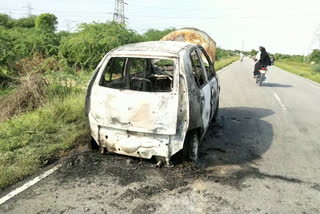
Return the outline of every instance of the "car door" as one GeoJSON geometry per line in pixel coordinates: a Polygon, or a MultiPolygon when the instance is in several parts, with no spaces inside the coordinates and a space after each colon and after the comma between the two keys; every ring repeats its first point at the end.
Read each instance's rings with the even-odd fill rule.
{"type": "Polygon", "coordinates": [[[200,90],[200,95],[199,100],[201,108],[201,113],[203,130],[207,129],[209,125],[211,113],[211,86],[208,82],[207,79],[207,75],[203,65],[203,63],[200,57],[200,52],[196,49],[195,49],[190,53],[193,69],[193,73],[194,79],[196,84],[200,90]]]}
{"type": "Polygon", "coordinates": [[[210,120],[211,120],[217,107],[218,98],[219,98],[218,84],[215,71],[214,68],[214,66],[211,60],[208,55],[204,49],[200,47],[199,50],[204,67],[210,87],[211,87],[211,98],[210,102],[211,106],[211,113],[210,120]]]}

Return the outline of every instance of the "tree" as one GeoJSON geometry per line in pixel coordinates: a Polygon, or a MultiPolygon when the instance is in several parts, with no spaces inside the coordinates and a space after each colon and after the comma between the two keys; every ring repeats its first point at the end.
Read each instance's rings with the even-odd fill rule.
{"type": "Polygon", "coordinates": [[[320,64],[320,50],[315,49],[315,51],[314,49],[310,56],[310,61],[312,62],[316,62],[314,63],[320,64]]]}
{"type": "Polygon", "coordinates": [[[14,20],[13,19],[13,23],[14,27],[31,28],[34,28],[35,26],[35,24],[36,16],[30,16],[26,18],[22,18],[14,20]]]}
{"type": "Polygon", "coordinates": [[[39,30],[47,32],[54,32],[56,30],[56,26],[58,22],[57,21],[57,17],[53,14],[46,13],[42,14],[35,19],[35,26],[37,30],[39,30]]]}
{"type": "Polygon", "coordinates": [[[258,52],[259,51],[254,50],[253,48],[250,52],[251,57],[252,56],[256,56],[258,52]]]}
{"type": "Polygon", "coordinates": [[[127,29],[124,25],[113,22],[108,22],[106,23],[102,23],[84,24],[80,25],[79,31],[76,33],[70,35],[61,40],[61,44],[59,50],[59,56],[63,58],[67,61],[69,65],[74,66],[80,67],[86,69],[94,69],[105,54],[112,49],[125,44],[139,42],[143,42],[143,37],[138,34],[134,31],[127,29]]]}
{"type": "Polygon", "coordinates": [[[162,31],[153,29],[149,29],[145,34],[144,32],[145,40],[148,41],[158,41],[166,35],[174,31],[176,29],[172,28],[167,28],[169,29],[166,29],[162,31]]]}
{"type": "Polygon", "coordinates": [[[0,14],[0,26],[2,26],[6,28],[11,28],[12,26],[12,20],[8,15],[4,14],[0,14]]]}

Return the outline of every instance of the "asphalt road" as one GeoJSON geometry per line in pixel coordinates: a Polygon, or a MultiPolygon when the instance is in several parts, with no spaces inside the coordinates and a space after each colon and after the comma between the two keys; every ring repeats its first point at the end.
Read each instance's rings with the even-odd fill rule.
{"type": "Polygon", "coordinates": [[[175,167],[155,169],[152,161],[141,161],[137,159],[114,155],[102,155],[86,151],[80,151],[63,162],[64,166],[56,172],[0,206],[0,213],[320,213],[320,86],[312,82],[274,67],[269,68],[266,81],[260,88],[254,81],[252,72],[253,62],[247,58],[244,62],[237,62],[219,73],[221,84],[220,112],[217,124],[211,126],[200,149],[200,163],[197,167],[190,163],[182,163],[179,158],[174,159],[175,167]]]}

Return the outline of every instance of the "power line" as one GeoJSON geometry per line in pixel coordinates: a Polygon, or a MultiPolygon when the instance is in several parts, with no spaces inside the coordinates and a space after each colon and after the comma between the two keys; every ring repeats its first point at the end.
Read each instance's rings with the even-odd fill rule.
{"type": "Polygon", "coordinates": [[[125,4],[128,5],[124,0],[115,0],[115,6],[113,16],[113,21],[123,24],[125,24],[125,19],[127,19],[127,17],[125,17],[124,10],[124,6],[125,4]]]}
{"type": "Polygon", "coordinates": [[[318,26],[314,34],[314,35],[316,38],[317,40],[318,38],[318,44],[319,42],[318,46],[319,45],[318,47],[320,51],[320,25],[318,25],[318,26]]]}
{"type": "Polygon", "coordinates": [[[29,18],[32,14],[32,10],[35,8],[32,8],[32,6],[30,2],[29,1],[26,7],[22,7],[27,9],[27,15],[29,18]]]}

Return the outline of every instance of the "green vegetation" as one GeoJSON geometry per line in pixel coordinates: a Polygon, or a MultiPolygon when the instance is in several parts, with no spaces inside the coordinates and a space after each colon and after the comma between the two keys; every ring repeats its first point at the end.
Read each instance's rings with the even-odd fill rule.
{"type": "MultiPolygon", "coordinates": [[[[0,189],[4,188],[34,173],[41,168],[51,163],[56,160],[68,150],[82,142],[87,141],[89,136],[87,120],[84,111],[84,101],[85,87],[90,77],[90,73],[82,72],[81,74],[58,72],[41,75],[34,73],[37,78],[29,78],[23,77],[24,82],[15,89],[8,92],[6,96],[0,97],[0,101],[7,98],[19,97],[21,104],[17,102],[7,102],[10,109],[18,103],[21,107],[18,112],[14,112],[15,117],[10,118],[11,114],[2,116],[10,119],[0,120],[0,189]],[[44,78],[48,82],[46,86],[40,84],[43,94],[40,100],[38,94],[39,87],[35,89],[39,82],[40,77],[44,78]],[[41,106],[36,108],[30,109],[33,106],[41,106]],[[27,87],[32,85],[32,90],[27,87]],[[23,100],[28,100],[27,104],[23,100]]],[[[0,113],[5,113],[4,107],[0,113]]],[[[0,105],[4,105],[2,101],[0,105]]]]}
{"type": "Polygon", "coordinates": [[[313,62],[317,64],[320,64],[320,50],[314,49],[316,50],[312,50],[314,51],[310,54],[309,59],[310,62],[313,62]]]}
{"type": "Polygon", "coordinates": [[[218,47],[216,50],[216,60],[219,60],[224,58],[228,58],[232,56],[236,56],[238,54],[236,53],[240,53],[238,51],[226,50],[218,47]]]}
{"type": "Polygon", "coordinates": [[[79,29],[80,31],[69,36],[65,38],[61,41],[61,45],[59,51],[59,56],[66,60],[69,66],[77,67],[83,69],[94,69],[105,54],[112,49],[125,44],[139,42],[143,42],[143,36],[139,35],[135,32],[131,30],[129,30],[123,25],[118,24],[114,22],[106,22],[108,23],[90,24],[82,24],[79,29]]]}
{"type": "Polygon", "coordinates": [[[35,22],[35,26],[37,30],[39,30],[49,32],[54,32],[56,30],[57,18],[55,15],[47,13],[43,14],[39,15],[41,16],[36,17],[35,22]]]}
{"type": "MultiPolygon", "coordinates": [[[[286,60],[282,59],[275,62],[275,65],[285,70],[303,77],[307,78],[316,82],[320,83],[320,72],[317,72],[313,71],[312,66],[310,63],[305,63],[297,61],[290,60],[286,60]]],[[[319,65],[315,65],[313,66],[317,66],[319,65]]]]}
{"type": "Polygon", "coordinates": [[[14,89],[10,88],[0,88],[0,98],[1,96],[5,96],[6,95],[10,93],[8,92],[10,92],[14,89]]]}
{"type": "Polygon", "coordinates": [[[298,55],[278,54],[279,53],[274,54],[275,60],[275,65],[281,68],[290,72],[309,79],[314,81],[320,83],[320,50],[314,50],[310,55],[306,56],[298,55]]]}
{"type": "Polygon", "coordinates": [[[252,49],[249,53],[250,57],[251,55],[252,57],[257,55],[258,51],[254,49],[252,49]]]}
{"type": "Polygon", "coordinates": [[[162,31],[154,29],[149,29],[144,35],[145,38],[143,39],[146,41],[157,41],[164,37],[166,35],[170,33],[175,30],[174,28],[170,28],[162,31]]]}
{"type": "Polygon", "coordinates": [[[218,71],[227,66],[238,60],[239,60],[239,56],[231,56],[223,58],[222,58],[216,61],[215,64],[215,70],[218,71]]]}
{"type": "Polygon", "coordinates": [[[25,177],[37,171],[41,167],[45,166],[55,160],[65,151],[77,145],[82,138],[85,138],[89,135],[83,107],[84,105],[83,93],[68,96],[65,100],[56,100],[49,102],[44,106],[34,111],[26,113],[7,121],[3,122],[0,127],[0,189],[15,183],[25,177]]]}

